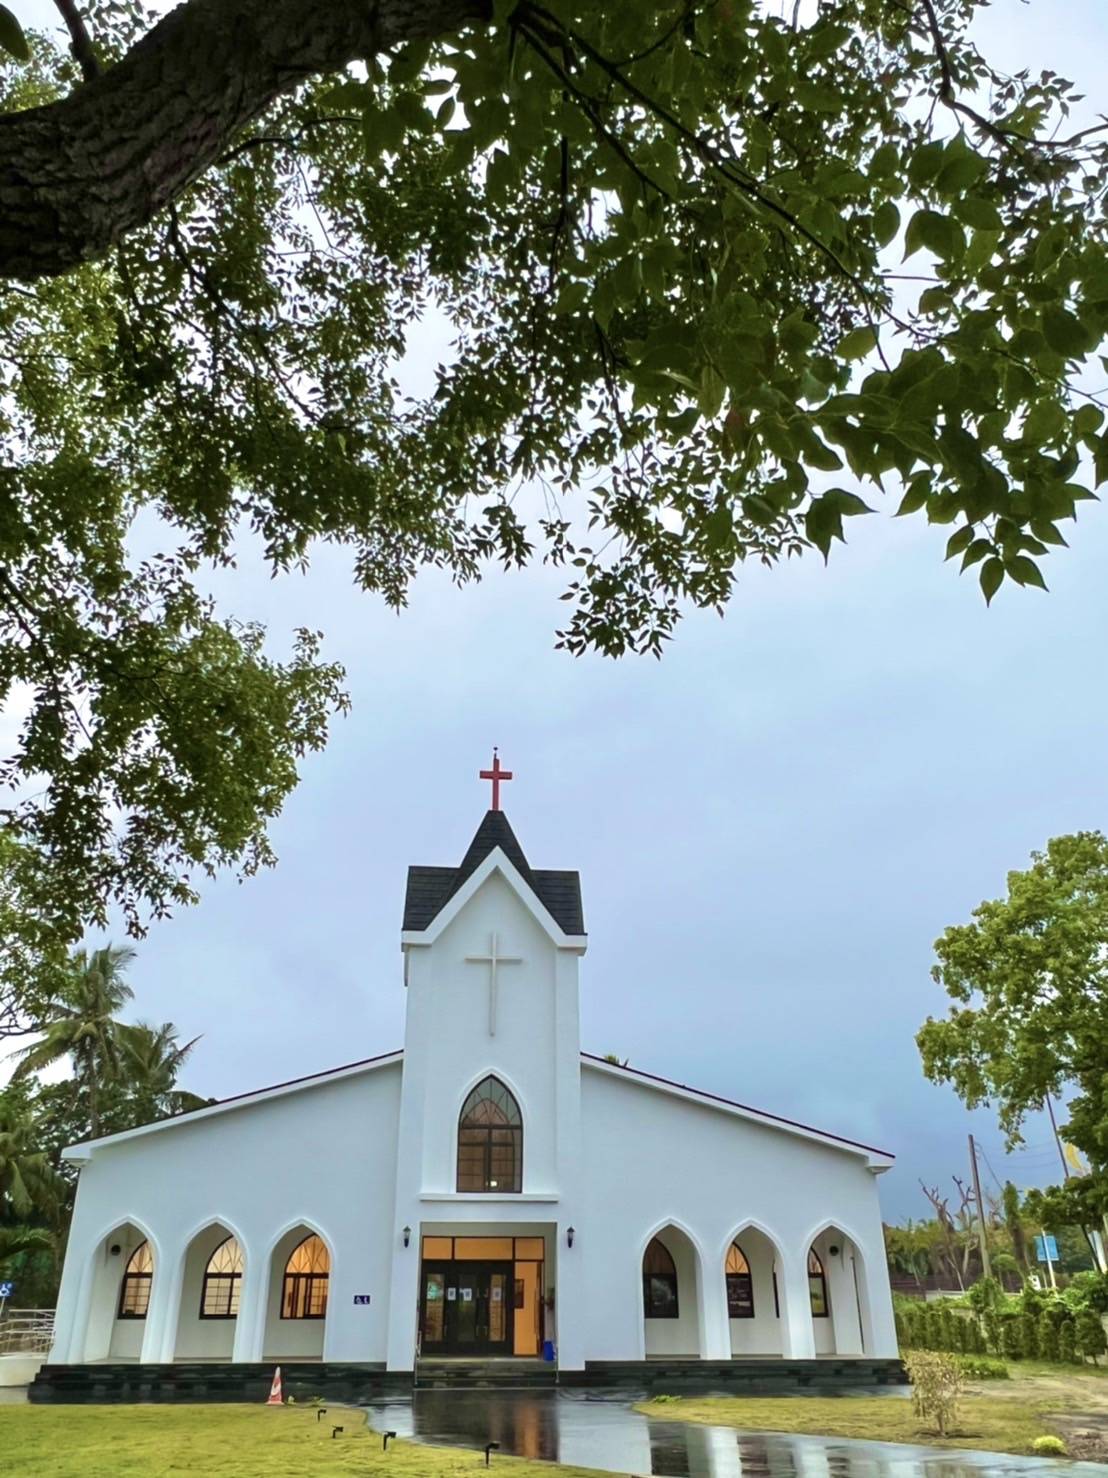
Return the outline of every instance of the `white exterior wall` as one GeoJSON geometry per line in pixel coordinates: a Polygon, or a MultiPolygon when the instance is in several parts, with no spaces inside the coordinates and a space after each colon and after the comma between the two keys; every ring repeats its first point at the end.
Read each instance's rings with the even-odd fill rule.
{"type": "Polygon", "coordinates": [[[562,1368],[578,1368],[584,1362],[584,1310],[577,1311],[582,1283],[564,1234],[580,1214],[577,1187],[580,1139],[580,1076],[577,957],[582,950],[555,927],[498,850],[487,858],[424,940],[407,942],[406,974],[408,991],[399,1154],[397,1158],[396,1225],[413,1229],[410,1247],[395,1239],[388,1361],[390,1369],[411,1370],[416,1355],[420,1234],[430,1228],[463,1233],[510,1221],[520,1234],[549,1234],[557,1250],[545,1267],[546,1289],[553,1292],[562,1368]],[[524,1122],[522,1194],[460,1193],[456,1190],[457,1123],[467,1094],[489,1073],[499,1078],[515,1096],[524,1122]],[[488,954],[495,933],[498,953],[520,961],[499,967],[495,1035],[489,1035],[489,966],[466,959],[488,954]]]}
{"type": "MultiPolygon", "coordinates": [[[[401,1073],[392,1063],[208,1115],[191,1116],[162,1129],[101,1146],[82,1169],[59,1299],[54,1360],[76,1362],[108,1356],[108,1338],[101,1334],[109,1291],[98,1273],[114,1233],[128,1222],[149,1238],[155,1261],[149,1315],[142,1323],[144,1361],[168,1361],[177,1353],[179,1323],[184,1337],[180,1358],[227,1355],[232,1340],[235,1360],[262,1359],[272,1247],[296,1226],[318,1231],[333,1252],[325,1351],[330,1360],[372,1361],[385,1359],[392,1208],[401,1073]],[[234,1321],[198,1321],[200,1281],[207,1255],[224,1234],[223,1228],[238,1236],[246,1257],[239,1318],[234,1321]],[[371,1294],[370,1306],[353,1306],[354,1292],[371,1294]],[[203,1256],[187,1257],[194,1242],[207,1246],[203,1256]]],[[[115,1300],[125,1256],[113,1262],[115,1300]]],[[[284,1264],[272,1273],[279,1283],[284,1264]]]]}
{"type": "MultiPolygon", "coordinates": [[[[701,1355],[711,1359],[730,1358],[732,1332],[741,1322],[727,1319],[724,1264],[728,1247],[749,1225],[757,1228],[779,1248],[778,1273],[784,1354],[800,1359],[816,1353],[816,1326],[831,1328],[835,1321],[811,1319],[806,1266],[808,1247],[830,1226],[842,1234],[829,1240],[839,1246],[849,1239],[862,1286],[869,1289],[867,1354],[894,1357],[897,1349],[888,1284],[876,1178],[863,1151],[833,1147],[655,1087],[619,1070],[588,1061],[583,1064],[584,1198],[589,1209],[580,1242],[588,1254],[589,1359],[643,1358],[649,1325],[650,1353],[660,1352],[656,1328],[672,1322],[642,1319],[641,1258],[650,1237],[670,1226],[681,1229],[696,1250],[701,1277],[701,1355]]],[[[834,1281],[844,1261],[825,1258],[832,1309],[843,1309],[843,1329],[837,1353],[860,1353],[856,1319],[847,1324],[848,1284],[834,1281]]],[[[689,1302],[677,1265],[682,1316],[689,1302]]]]}

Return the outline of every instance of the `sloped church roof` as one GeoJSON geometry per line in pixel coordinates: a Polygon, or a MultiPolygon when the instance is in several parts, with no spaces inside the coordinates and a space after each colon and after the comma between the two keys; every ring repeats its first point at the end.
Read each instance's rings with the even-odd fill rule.
{"type": "Polygon", "coordinates": [[[443,908],[490,853],[499,847],[565,935],[585,935],[579,873],[566,871],[532,869],[503,811],[491,808],[483,818],[460,865],[454,868],[415,866],[409,867],[402,927],[404,931],[422,931],[428,928],[443,908]]]}

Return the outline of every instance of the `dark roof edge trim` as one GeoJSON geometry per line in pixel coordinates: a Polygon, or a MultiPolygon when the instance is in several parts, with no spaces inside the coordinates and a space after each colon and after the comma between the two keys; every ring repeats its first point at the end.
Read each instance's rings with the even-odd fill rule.
{"type": "Polygon", "coordinates": [[[653,1074],[621,1064],[609,1062],[606,1058],[582,1051],[581,1058],[668,1088],[676,1089],[702,1099],[742,1111],[787,1127],[796,1129],[889,1159],[895,1159],[895,1155],[891,1152],[797,1121],[653,1074]]]}

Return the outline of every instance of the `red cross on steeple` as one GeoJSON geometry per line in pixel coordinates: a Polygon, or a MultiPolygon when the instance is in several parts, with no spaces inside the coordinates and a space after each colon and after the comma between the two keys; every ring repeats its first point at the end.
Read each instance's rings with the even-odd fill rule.
{"type": "Polygon", "coordinates": [[[491,808],[494,812],[500,810],[500,782],[513,780],[512,772],[504,770],[500,767],[497,748],[494,746],[494,757],[491,770],[480,771],[480,779],[492,781],[492,799],[491,808]]]}

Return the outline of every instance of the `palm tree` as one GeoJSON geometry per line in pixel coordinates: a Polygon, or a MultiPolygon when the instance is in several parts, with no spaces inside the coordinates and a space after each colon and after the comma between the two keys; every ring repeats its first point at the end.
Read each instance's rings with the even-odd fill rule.
{"type": "Polygon", "coordinates": [[[54,1236],[48,1231],[42,1228],[18,1225],[14,1226],[0,1226],[0,1269],[6,1268],[7,1264],[21,1254],[45,1251],[56,1252],[56,1242],[54,1236]]]}
{"type": "Polygon", "coordinates": [[[89,953],[84,948],[73,953],[71,975],[49,1000],[43,1020],[37,1024],[42,1033],[40,1040],[19,1052],[20,1060],[12,1079],[25,1078],[68,1056],[72,1060],[77,1086],[87,1097],[91,1138],[99,1137],[100,1127],[98,1084],[103,1080],[113,1081],[119,1078],[121,1024],[114,1018],[134,994],[122,975],[135,956],[135,951],[127,946],[113,948],[109,946],[89,953]]]}
{"type": "Polygon", "coordinates": [[[62,1190],[61,1180],[51,1164],[48,1152],[34,1147],[35,1125],[29,1110],[9,1095],[0,1095],[0,1218],[6,1221],[13,1215],[19,1221],[38,1214],[52,1219],[56,1214],[62,1190]]]}
{"type": "Polygon", "coordinates": [[[205,1106],[207,1100],[175,1087],[177,1077],[200,1037],[180,1045],[174,1023],[164,1023],[158,1027],[141,1022],[131,1026],[122,1026],[119,1032],[123,1078],[127,1088],[137,1101],[147,1107],[151,1118],[171,1116],[205,1106]]]}

